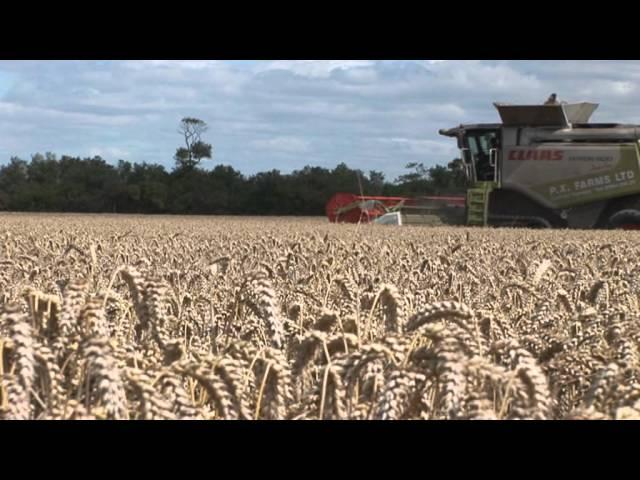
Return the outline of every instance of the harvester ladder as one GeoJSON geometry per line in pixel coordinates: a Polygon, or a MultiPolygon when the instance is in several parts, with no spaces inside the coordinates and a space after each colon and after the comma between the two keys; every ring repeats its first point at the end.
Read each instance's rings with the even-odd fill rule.
{"type": "Polygon", "coordinates": [[[489,198],[491,192],[495,186],[495,182],[476,182],[473,187],[467,190],[467,224],[470,225],[486,226],[488,222],[489,198]]]}

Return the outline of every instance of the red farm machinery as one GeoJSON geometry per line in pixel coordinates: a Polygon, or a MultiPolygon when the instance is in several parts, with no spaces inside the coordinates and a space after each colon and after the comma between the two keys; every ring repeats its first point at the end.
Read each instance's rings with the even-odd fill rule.
{"type": "Polygon", "coordinates": [[[419,197],[395,197],[358,195],[347,193],[336,193],[326,205],[326,215],[331,223],[356,223],[407,224],[430,224],[449,223],[464,219],[465,207],[465,196],[435,197],[431,196],[419,197]]]}

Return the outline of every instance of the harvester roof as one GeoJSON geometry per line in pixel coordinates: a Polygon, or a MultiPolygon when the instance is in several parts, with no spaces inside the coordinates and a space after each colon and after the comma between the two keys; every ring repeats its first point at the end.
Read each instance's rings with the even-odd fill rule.
{"type": "MultiPolygon", "coordinates": [[[[450,129],[443,129],[438,132],[442,135],[452,137],[457,137],[466,130],[494,130],[504,127],[554,127],[558,129],[570,128],[579,124],[579,128],[588,128],[591,124],[587,123],[599,104],[584,102],[571,104],[541,105],[516,105],[504,103],[494,103],[503,123],[466,124],[450,129]]],[[[600,125],[601,128],[619,127],[615,125],[600,125]]]]}
{"type": "Polygon", "coordinates": [[[620,141],[637,140],[640,136],[640,126],[636,125],[612,123],[589,123],[589,120],[599,104],[584,102],[579,103],[548,105],[516,105],[501,103],[494,103],[503,123],[469,124],[464,124],[454,128],[439,130],[440,135],[457,138],[459,142],[467,131],[497,130],[503,127],[541,127],[541,138],[536,138],[537,141],[559,141],[563,140],[572,141],[620,141]]]}
{"type": "Polygon", "coordinates": [[[439,134],[450,137],[459,137],[460,133],[469,130],[488,130],[493,131],[498,129],[503,125],[496,123],[488,123],[486,124],[467,124],[461,125],[457,127],[447,129],[443,129],[439,130],[439,134]]]}
{"type": "Polygon", "coordinates": [[[540,105],[514,105],[502,103],[493,103],[501,118],[503,126],[553,127],[564,128],[568,127],[575,123],[587,123],[595,110],[598,108],[598,104],[585,102],[570,104],[540,105]]]}

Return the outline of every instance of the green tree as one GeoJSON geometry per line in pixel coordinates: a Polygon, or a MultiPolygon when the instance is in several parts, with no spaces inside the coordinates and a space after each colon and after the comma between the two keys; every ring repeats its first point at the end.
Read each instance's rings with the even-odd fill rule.
{"type": "Polygon", "coordinates": [[[28,162],[17,157],[11,157],[9,164],[0,168],[0,208],[8,210],[28,210],[28,201],[25,197],[26,190],[28,186],[28,162]]]}
{"type": "MultiPolygon", "coordinates": [[[[371,171],[367,175],[342,163],[331,169],[307,166],[288,174],[273,170],[246,177],[229,166],[219,165],[208,171],[195,167],[206,151],[200,152],[194,136],[189,136],[192,161],[187,153],[185,165],[169,174],[161,165],[120,161],[113,166],[100,157],[86,158],[63,156],[58,158],[52,153],[32,155],[30,163],[13,156],[7,164],[0,166],[0,209],[19,211],[114,212],[125,213],[232,214],[289,215],[323,215],[326,203],[333,194],[338,192],[363,193],[367,195],[400,195],[404,196],[461,193],[466,185],[462,161],[455,159],[446,166],[441,165],[428,168],[418,163],[408,164],[413,170],[394,182],[387,182],[381,172],[371,171]]],[[[190,125],[198,123],[197,119],[191,119],[190,125]]]]}
{"type": "Polygon", "coordinates": [[[383,193],[385,184],[385,178],[383,173],[373,170],[369,172],[369,179],[370,187],[366,193],[373,195],[380,195],[383,193]]]}
{"type": "Polygon", "coordinates": [[[199,119],[190,117],[184,117],[181,122],[177,132],[183,135],[186,147],[181,147],[177,149],[174,157],[177,170],[193,169],[200,163],[203,158],[212,158],[212,146],[202,141],[201,137],[208,128],[207,124],[203,121],[199,119]]]}
{"type": "Polygon", "coordinates": [[[465,188],[467,185],[468,181],[465,174],[464,163],[461,158],[457,158],[448,163],[448,168],[452,173],[452,177],[454,187],[465,188]]]}
{"type": "Polygon", "coordinates": [[[400,187],[393,193],[405,195],[424,195],[433,194],[433,186],[429,176],[429,169],[425,167],[423,163],[417,163],[413,162],[406,165],[405,168],[414,170],[412,172],[402,175],[396,179],[396,182],[400,187]]]}
{"type": "Polygon", "coordinates": [[[454,159],[445,166],[440,165],[436,165],[432,167],[425,167],[423,163],[410,163],[406,165],[406,168],[414,170],[410,173],[400,176],[396,181],[403,193],[412,195],[419,194],[441,194],[458,193],[464,191],[467,185],[467,181],[464,173],[463,162],[459,159],[454,159]]]}

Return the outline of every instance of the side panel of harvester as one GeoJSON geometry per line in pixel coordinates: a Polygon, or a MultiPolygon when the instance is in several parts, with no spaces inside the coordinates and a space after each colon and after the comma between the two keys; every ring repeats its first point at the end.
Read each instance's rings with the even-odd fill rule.
{"type": "Polygon", "coordinates": [[[501,182],[503,188],[519,191],[526,194],[549,208],[561,208],[613,198],[640,192],[640,152],[638,143],[585,144],[561,142],[557,143],[545,143],[523,146],[504,146],[502,157],[501,182]]]}

